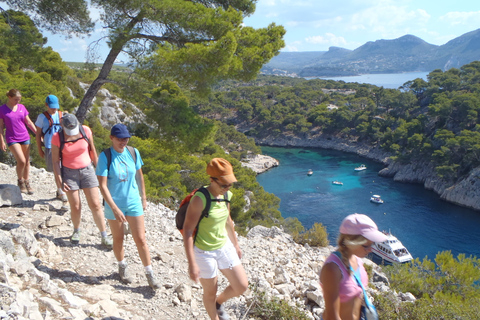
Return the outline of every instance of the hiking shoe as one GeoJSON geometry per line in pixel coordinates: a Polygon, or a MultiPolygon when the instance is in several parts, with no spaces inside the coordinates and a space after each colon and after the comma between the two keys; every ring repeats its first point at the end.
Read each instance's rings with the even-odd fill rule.
{"type": "Polygon", "coordinates": [[[156,289],[160,288],[160,284],[155,278],[153,271],[149,272],[146,272],[146,275],[148,283],[151,288],[155,290],[156,289]]]}
{"type": "Polygon", "coordinates": [[[71,242],[75,244],[78,244],[80,240],[80,231],[74,231],[71,237],[70,238],[71,242]]]}
{"type": "Polygon", "coordinates": [[[20,189],[21,193],[28,193],[28,191],[26,187],[25,182],[23,179],[18,179],[18,186],[20,189]]]}
{"type": "Polygon", "coordinates": [[[27,191],[28,194],[33,194],[34,192],[33,188],[30,185],[29,180],[24,180],[25,187],[27,191]]]}
{"type": "Polygon", "coordinates": [[[101,237],[101,245],[107,248],[111,249],[113,246],[113,239],[112,241],[111,237],[105,236],[106,237],[101,237]]]}
{"type": "Polygon", "coordinates": [[[119,265],[118,268],[118,270],[121,281],[122,282],[126,284],[132,283],[133,281],[128,272],[127,271],[127,265],[119,265]]]}
{"type": "Polygon", "coordinates": [[[223,305],[217,303],[216,306],[217,313],[219,320],[230,320],[230,318],[226,311],[223,305]]]}
{"type": "Polygon", "coordinates": [[[68,202],[68,199],[65,193],[61,193],[57,192],[57,194],[56,198],[60,199],[61,201],[65,203],[66,202],[68,202]]]}

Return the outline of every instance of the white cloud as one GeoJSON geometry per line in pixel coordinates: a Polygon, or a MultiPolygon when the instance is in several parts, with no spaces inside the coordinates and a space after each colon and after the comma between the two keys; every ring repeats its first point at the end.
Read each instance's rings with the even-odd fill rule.
{"type": "Polygon", "coordinates": [[[342,37],[335,36],[334,34],[330,33],[326,33],[325,36],[320,36],[322,35],[308,37],[304,40],[308,43],[325,45],[332,46],[345,46],[348,42],[342,37]]]}
{"type": "Polygon", "coordinates": [[[297,52],[299,51],[297,47],[293,45],[286,45],[284,49],[280,50],[282,51],[287,52],[297,52]]]}
{"type": "Polygon", "coordinates": [[[404,6],[395,5],[395,3],[390,1],[383,1],[374,6],[358,12],[352,15],[350,22],[348,25],[348,29],[352,31],[363,30],[367,30],[378,34],[382,37],[389,38],[394,38],[414,31],[425,27],[431,17],[425,10],[419,9],[411,10],[404,6]]]}
{"type": "Polygon", "coordinates": [[[456,25],[465,25],[474,24],[476,25],[480,19],[480,11],[475,11],[477,12],[450,12],[444,15],[439,18],[440,21],[444,21],[448,23],[453,26],[456,25]]]}

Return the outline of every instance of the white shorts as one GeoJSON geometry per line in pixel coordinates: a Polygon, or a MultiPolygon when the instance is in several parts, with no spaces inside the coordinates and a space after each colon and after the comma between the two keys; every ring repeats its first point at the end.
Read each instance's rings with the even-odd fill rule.
{"type": "Polygon", "coordinates": [[[216,250],[210,251],[204,251],[197,248],[196,246],[194,247],[195,259],[200,271],[200,278],[206,279],[210,279],[218,276],[218,270],[231,269],[236,266],[242,264],[239,258],[235,248],[229,239],[226,243],[222,248],[216,250]]]}

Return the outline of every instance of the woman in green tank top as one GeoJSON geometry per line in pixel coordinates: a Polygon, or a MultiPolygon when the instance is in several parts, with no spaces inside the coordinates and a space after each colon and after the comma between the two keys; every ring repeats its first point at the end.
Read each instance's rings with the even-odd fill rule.
{"type": "Polygon", "coordinates": [[[184,234],[184,242],[189,268],[189,277],[196,282],[200,281],[204,291],[203,300],[206,311],[212,320],[225,320],[230,319],[222,304],[229,299],[243,294],[248,287],[248,280],[244,269],[240,261],[242,255],[234,229],[234,223],[230,215],[230,208],[229,204],[232,194],[229,189],[236,181],[231,164],[227,160],[220,158],[213,158],[207,166],[207,173],[210,177],[210,184],[206,187],[212,199],[208,217],[200,218],[207,202],[205,197],[201,192],[197,192],[192,198],[188,207],[183,228],[184,234]],[[229,284],[221,294],[217,296],[218,270],[228,279],[229,284]],[[198,224],[198,233],[195,237],[195,230],[198,224]]]}

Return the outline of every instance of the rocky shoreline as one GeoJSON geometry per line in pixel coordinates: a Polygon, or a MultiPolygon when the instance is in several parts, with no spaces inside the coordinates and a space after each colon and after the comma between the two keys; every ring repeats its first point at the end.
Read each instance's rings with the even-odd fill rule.
{"type": "MultiPolygon", "coordinates": [[[[125,285],[119,281],[115,259],[111,251],[100,247],[100,238],[85,200],[82,196],[82,238],[80,244],[74,245],[68,240],[73,228],[69,212],[62,210],[62,202],[55,198],[55,186],[52,174],[42,169],[31,168],[31,183],[35,190],[33,195],[20,194],[16,182],[15,168],[0,163],[0,197],[3,201],[0,210],[0,319],[32,319],[36,320],[59,319],[129,319],[133,320],[156,319],[160,320],[177,319],[208,319],[203,307],[201,286],[189,280],[182,238],[174,223],[174,212],[160,204],[149,203],[145,214],[146,234],[152,257],[153,268],[163,287],[156,291],[148,287],[133,239],[126,234],[125,252],[134,280],[133,284],[125,285]]],[[[232,319],[250,319],[247,312],[255,298],[254,289],[265,292],[268,297],[276,297],[287,301],[293,305],[299,303],[311,319],[320,319],[323,309],[323,296],[318,280],[318,272],[334,247],[314,248],[293,243],[292,237],[275,227],[269,228],[258,226],[249,231],[246,237],[239,236],[239,242],[243,252],[243,261],[251,286],[245,295],[228,301],[225,306],[232,319]]],[[[381,293],[390,291],[387,278],[383,275],[379,267],[366,260],[367,264],[372,264],[374,272],[370,293],[381,293]]],[[[414,301],[413,295],[398,293],[398,301],[414,301]]],[[[220,289],[227,284],[222,276],[218,279],[220,289]]]]}
{"type": "Polygon", "coordinates": [[[256,174],[260,174],[270,169],[278,166],[280,162],[272,157],[265,155],[258,154],[256,155],[247,156],[247,157],[241,161],[242,165],[242,166],[247,167],[253,170],[256,174]]]}
{"type": "Polygon", "coordinates": [[[349,140],[327,135],[318,135],[306,138],[301,138],[293,136],[270,137],[255,139],[257,144],[266,146],[285,147],[316,148],[331,149],[356,154],[371,160],[381,163],[386,167],[379,172],[379,176],[389,177],[399,182],[422,184],[425,189],[434,191],[441,199],[457,205],[480,211],[480,175],[480,167],[470,172],[468,176],[453,184],[448,184],[437,176],[434,168],[432,164],[423,162],[415,163],[401,164],[390,159],[392,155],[384,151],[377,145],[372,145],[359,142],[356,140],[349,140]]]}

